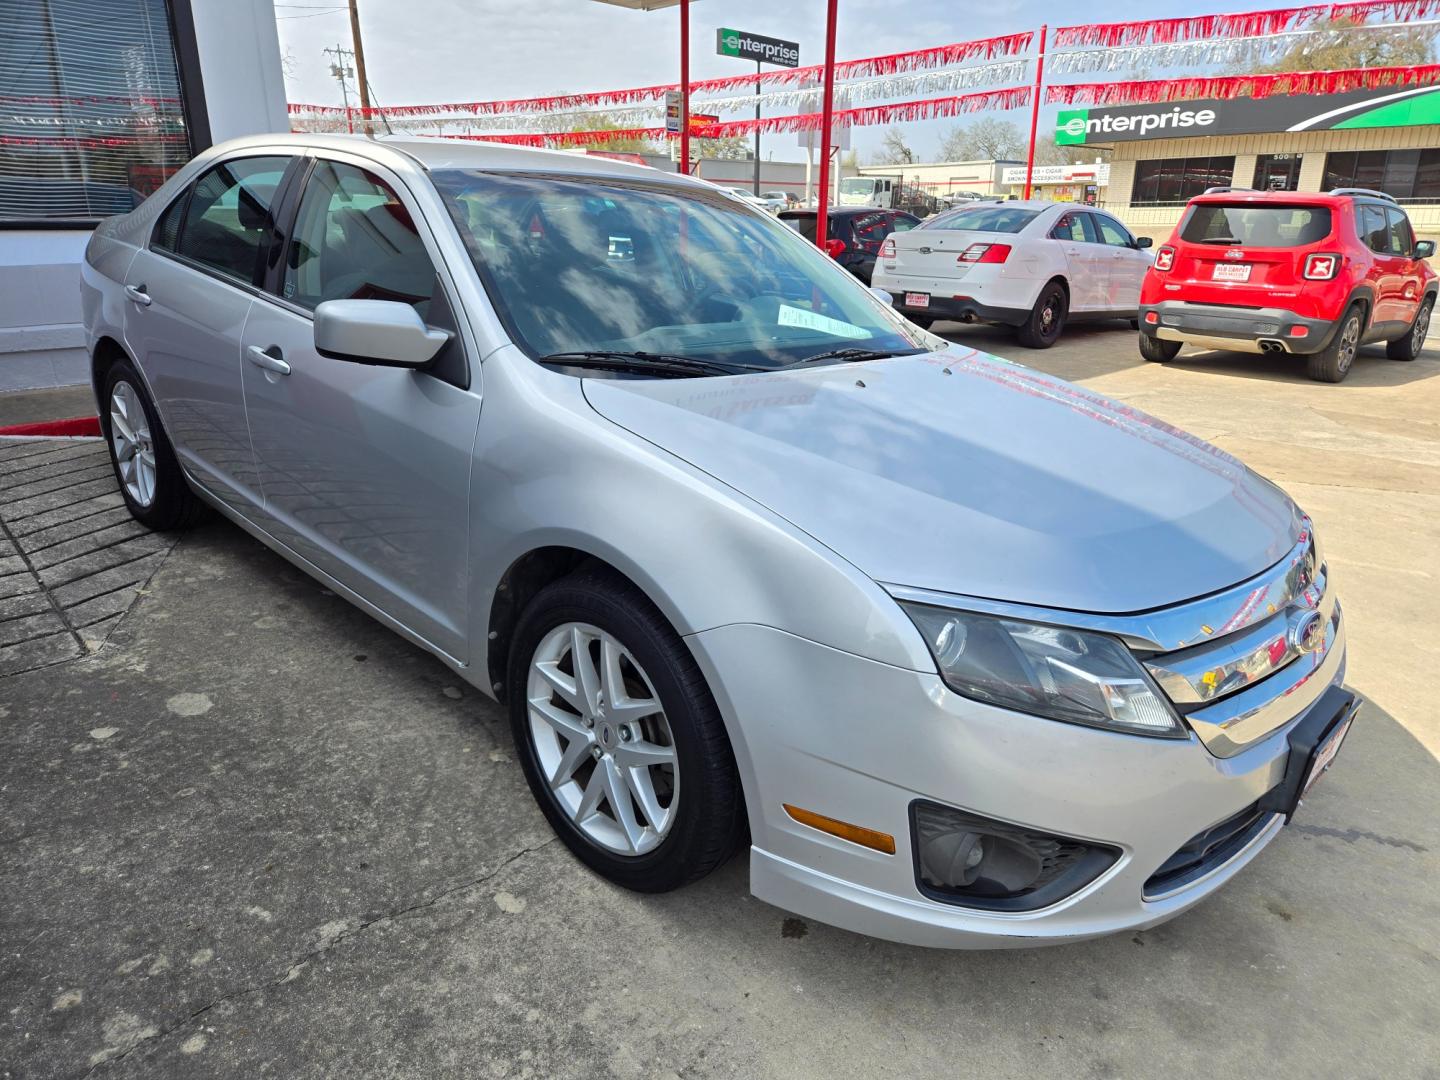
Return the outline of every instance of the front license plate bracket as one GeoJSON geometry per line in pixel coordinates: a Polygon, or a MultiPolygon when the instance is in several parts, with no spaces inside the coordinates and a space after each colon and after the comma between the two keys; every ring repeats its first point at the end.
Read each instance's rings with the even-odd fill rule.
{"type": "Polygon", "coordinates": [[[1339,686],[1330,688],[1315,704],[1308,715],[1289,735],[1289,747],[1284,778],[1260,800],[1260,809],[1285,815],[1287,823],[1292,820],[1304,797],[1334,761],[1363,702],[1360,696],[1339,686]]]}

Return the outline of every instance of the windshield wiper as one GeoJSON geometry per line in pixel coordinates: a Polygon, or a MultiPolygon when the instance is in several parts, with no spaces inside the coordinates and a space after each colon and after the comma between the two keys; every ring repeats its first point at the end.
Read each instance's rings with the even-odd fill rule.
{"type": "Polygon", "coordinates": [[[903,356],[916,355],[927,351],[923,349],[897,350],[868,349],[851,347],[827,351],[797,360],[781,367],[790,368],[832,360],[842,360],[854,362],[903,356]]]}
{"type": "Polygon", "coordinates": [[[756,370],[744,365],[731,366],[682,356],[639,351],[583,350],[556,353],[538,358],[537,362],[545,366],[570,367],[582,367],[621,372],[674,377],[695,377],[709,375],[732,375],[744,370],[756,370]]]}

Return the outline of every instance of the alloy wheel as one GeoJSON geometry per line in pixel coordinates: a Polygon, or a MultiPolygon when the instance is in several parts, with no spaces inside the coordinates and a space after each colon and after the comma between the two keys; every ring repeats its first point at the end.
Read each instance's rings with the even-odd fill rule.
{"type": "Polygon", "coordinates": [[[154,502],[156,490],[156,467],[155,450],[147,415],[134,387],[123,379],[116,382],[111,392],[109,412],[112,447],[125,490],[135,504],[146,509],[154,502]]]}
{"type": "Polygon", "coordinates": [[[1349,368],[1356,354],[1360,329],[1360,322],[1358,317],[1351,317],[1344,325],[1342,329],[1337,358],[1339,370],[1343,372],[1349,368]]]}
{"type": "Polygon", "coordinates": [[[640,856],[654,850],[662,842],[676,819],[680,792],[677,754],[669,723],[649,677],[629,650],[615,636],[588,623],[566,622],[546,633],[531,658],[526,688],[529,729],[540,774],[562,811],[583,836],[602,848],[624,856],[640,856]]]}
{"type": "Polygon", "coordinates": [[[1431,306],[1427,304],[1420,309],[1412,333],[1413,337],[1412,344],[1413,351],[1417,354],[1422,350],[1427,335],[1431,314],[1431,306]]]}

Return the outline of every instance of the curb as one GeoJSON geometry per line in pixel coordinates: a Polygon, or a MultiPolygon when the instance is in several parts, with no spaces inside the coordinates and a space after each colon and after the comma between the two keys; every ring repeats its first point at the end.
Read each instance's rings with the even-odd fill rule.
{"type": "Polygon", "coordinates": [[[98,438],[101,434],[99,419],[95,416],[84,416],[56,420],[0,427],[0,437],[44,438],[49,437],[87,437],[98,438]]]}

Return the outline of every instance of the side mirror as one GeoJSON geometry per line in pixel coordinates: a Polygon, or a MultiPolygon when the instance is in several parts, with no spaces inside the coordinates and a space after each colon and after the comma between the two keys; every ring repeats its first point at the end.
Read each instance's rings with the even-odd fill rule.
{"type": "Polygon", "coordinates": [[[1147,249],[1153,246],[1153,240],[1151,237],[1141,236],[1135,238],[1135,247],[1138,249],[1147,249]]]}
{"type": "Polygon", "coordinates": [[[869,286],[868,291],[879,300],[886,305],[893,308],[894,304],[894,298],[887,290],[874,286],[869,286]]]}
{"type": "Polygon", "coordinates": [[[321,303],[314,312],[314,338],[316,350],[320,355],[333,359],[372,365],[417,368],[427,365],[451,338],[450,332],[428,327],[411,305],[393,301],[371,300],[333,300],[321,303]]]}
{"type": "Polygon", "coordinates": [[[1416,242],[1413,251],[1413,257],[1417,259],[1427,259],[1434,256],[1436,249],[1436,243],[1433,241],[1426,240],[1416,242]]]}

